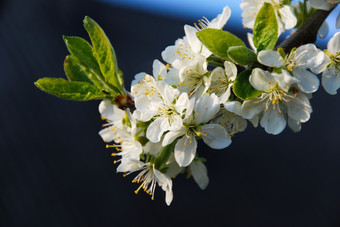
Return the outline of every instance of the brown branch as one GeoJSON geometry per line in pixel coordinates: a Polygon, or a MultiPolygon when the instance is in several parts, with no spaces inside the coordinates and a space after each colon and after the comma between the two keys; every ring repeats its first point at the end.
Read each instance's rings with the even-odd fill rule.
{"type": "Polygon", "coordinates": [[[301,45],[309,43],[313,43],[315,42],[317,38],[317,34],[319,29],[327,17],[336,6],[336,4],[331,10],[327,11],[322,10],[318,10],[307,22],[290,36],[277,46],[276,48],[282,48],[287,53],[288,51],[289,53],[292,48],[301,46],[301,45]]]}

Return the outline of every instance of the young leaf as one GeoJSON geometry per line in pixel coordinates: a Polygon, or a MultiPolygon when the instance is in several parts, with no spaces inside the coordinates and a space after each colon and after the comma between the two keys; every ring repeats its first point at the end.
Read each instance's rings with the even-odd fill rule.
{"type": "Polygon", "coordinates": [[[119,81],[118,74],[118,66],[116,56],[113,48],[109,40],[102,29],[95,21],[90,18],[86,16],[84,20],[84,26],[88,33],[90,37],[93,46],[94,54],[96,58],[99,65],[100,70],[105,79],[105,81],[117,89],[122,94],[126,93],[125,92],[119,81]]]}
{"type": "Polygon", "coordinates": [[[233,89],[234,94],[239,98],[243,100],[247,100],[258,96],[264,91],[255,90],[257,89],[253,88],[249,81],[249,78],[252,72],[252,69],[248,69],[246,70],[245,70],[239,74],[237,76],[234,82],[233,89]]]}
{"type": "Polygon", "coordinates": [[[63,99],[73,100],[80,101],[86,101],[94,99],[100,99],[109,98],[109,96],[96,87],[86,82],[72,81],[68,81],[61,78],[42,78],[35,82],[35,86],[45,92],[53,95],[63,99]]]}
{"type": "Polygon", "coordinates": [[[233,61],[235,63],[239,65],[246,65],[254,63],[257,59],[257,57],[255,53],[251,50],[244,46],[234,46],[229,48],[227,54],[228,52],[229,59],[233,61]]]}
{"type": "Polygon", "coordinates": [[[224,59],[225,59],[229,60],[227,52],[228,48],[234,46],[245,46],[244,42],[234,35],[226,31],[223,31],[219,29],[204,29],[196,33],[199,40],[215,55],[224,59]]]}
{"type": "Polygon", "coordinates": [[[264,4],[257,15],[255,21],[254,29],[253,34],[253,40],[254,44],[258,51],[258,52],[264,49],[272,49],[274,48],[278,38],[278,24],[275,12],[272,4],[270,3],[264,3],[264,4]]]}
{"type": "Polygon", "coordinates": [[[87,82],[93,84],[94,84],[92,80],[89,78],[91,77],[87,71],[86,67],[79,63],[79,61],[72,55],[67,55],[64,61],[64,70],[67,77],[69,81],[78,81],[87,82]]]}
{"type": "Polygon", "coordinates": [[[83,65],[88,67],[93,70],[96,74],[102,77],[99,66],[93,54],[93,49],[91,45],[85,40],[79,37],[65,36],[63,36],[63,38],[67,47],[69,51],[72,55],[74,57],[83,65]]]}
{"type": "Polygon", "coordinates": [[[175,141],[168,145],[164,147],[160,153],[156,158],[155,163],[155,168],[161,171],[163,169],[166,167],[166,163],[169,159],[171,155],[171,154],[174,150],[176,144],[178,140],[177,138],[175,141]]]}

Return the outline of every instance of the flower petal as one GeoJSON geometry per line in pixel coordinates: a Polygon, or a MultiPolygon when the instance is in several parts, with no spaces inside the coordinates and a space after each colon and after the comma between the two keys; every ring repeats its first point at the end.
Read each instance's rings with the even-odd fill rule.
{"type": "Polygon", "coordinates": [[[288,111],[287,112],[288,116],[293,119],[299,122],[304,122],[308,121],[312,112],[312,108],[310,103],[308,97],[301,92],[299,92],[294,99],[293,99],[289,102],[287,102],[288,111]]]}
{"type": "Polygon", "coordinates": [[[338,54],[336,53],[340,51],[340,32],[337,32],[329,41],[327,45],[327,49],[330,53],[334,55],[336,54],[338,54]]]}
{"type": "Polygon", "coordinates": [[[167,176],[156,169],[153,169],[153,171],[157,180],[158,184],[162,187],[162,190],[166,192],[166,195],[165,200],[167,205],[169,206],[171,203],[173,199],[172,184],[172,180],[167,176]]]}
{"type": "Polygon", "coordinates": [[[164,137],[162,143],[162,145],[163,147],[170,144],[177,138],[184,135],[186,132],[185,128],[180,130],[172,131],[167,132],[164,137]]]}
{"type": "Polygon", "coordinates": [[[249,78],[249,81],[254,88],[261,91],[266,90],[269,88],[273,87],[276,83],[276,81],[272,74],[269,72],[258,68],[254,68],[249,78]]]}
{"type": "Polygon", "coordinates": [[[103,129],[99,132],[100,137],[101,136],[103,140],[103,141],[107,143],[113,141],[113,140],[115,136],[114,132],[113,131],[113,127],[108,127],[103,129]]]}
{"type": "Polygon", "coordinates": [[[184,28],[185,33],[189,44],[193,52],[198,53],[200,53],[200,51],[202,47],[203,43],[202,45],[201,41],[197,38],[196,33],[198,32],[196,28],[188,25],[185,25],[184,28]]]}
{"type": "Polygon", "coordinates": [[[243,102],[242,107],[242,117],[249,120],[252,119],[262,112],[266,107],[264,102],[259,102],[258,99],[253,99],[255,100],[248,100],[243,102]]]}
{"type": "Polygon", "coordinates": [[[294,28],[297,23],[297,19],[289,6],[285,5],[279,9],[279,13],[280,13],[281,20],[284,24],[285,30],[288,30],[294,28]]]}
{"type": "Polygon", "coordinates": [[[194,108],[195,112],[195,118],[197,123],[205,123],[212,119],[217,113],[218,112],[220,108],[220,104],[219,99],[215,94],[210,94],[212,95],[205,95],[201,97],[198,99],[194,108]]]}
{"type": "Polygon", "coordinates": [[[298,79],[299,80],[298,85],[299,88],[304,92],[308,93],[312,93],[318,90],[319,86],[320,83],[318,78],[312,73],[300,67],[297,67],[293,69],[293,71],[294,77],[298,79]]]}
{"type": "Polygon", "coordinates": [[[237,68],[235,64],[231,62],[227,61],[224,62],[225,73],[230,81],[234,81],[236,79],[237,73],[237,68]]]}
{"type": "Polygon", "coordinates": [[[326,91],[328,93],[332,95],[338,94],[337,93],[337,89],[339,89],[340,87],[340,71],[332,67],[323,72],[322,77],[322,85],[326,91]]]}
{"type": "Polygon", "coordinates": [[[159,142],[161,137],[166,130],[170,127],[168,120],[166,118],[158,117],[156,120],[151,123],[147,129],[146,133],[146,137],[152,142],[155,143],[159,142]]]}
{"type": "Polygon", "coordinates": [[[207,173],[207,169],[205,165],[200,161],[193,161],[189,166],[190,171],[195,181],[202,190],[203,190],[208,186],[209,180],[207,173]]]}
{"type": "Polygon", "coordinates": [[[197,144],[197,142],[194,135],[186,135],[179,139],[175,146],[174,152],[176,161],[179,165],[179,166],[183,167],[187,166],[191,163],[194,158],[196,154],[197,144]]]}
{"type": "Polygon", "coordinates": [[[167,70],[165,65],[158,60],[156,60],[158,59],[154,60],[153,65],[153,75],[157,81],[158,80],[162,78],[163,79],[165,79],[167,76],[167,70]]]}
{"type": "Polygon", "coordinates": [[[214,19],[209,23],[208,28],[222,29],[229,19],[231,14],[231,8],[230,10],[229,6],[227,6],[223,8],[222,14],[220,14],[214,19]]]}
{"type": "Polygon", "coordinates": [[[260,124],[265,130],[268,134],[271,134],[276,135],[282,132],[286,126],[286,121],[283,114],[278,111],[279,110],[274,110],[272,106],[270,106],[270,108],[266,111],[264,113],[260,122],[260,124]]]}
{"type": "Polygon", "coordinates": [[[231,137],[228,133],[225,128],[220,125],[216,124],[207,124],[201,127],[201,135],[204,142],[212,148],[217,149],[222,149],[228,147],[231,143],[231,137]]]}
{"type": "Polygon", "coordinates": [[[259,52],[257,58],[260,63],[265,65],[267,66],[280,68],[283,64],[283,60],[281,56],[277,51],[269,50],[264,50],[259,52]]]}
{"type": "Polygon", "coordinates": [[[299,132],[301,129],[301,123],[289,117],[288,118],[288,125],[292,130],[294,132],[299,132]]]}
{"type": "Polygon", "coordinates": [[[329,31],[329,27],[327,22],[325,21],[324,21],[318,31],[318,34],[320,38],[324,38],[328,35],[329,31]]]}

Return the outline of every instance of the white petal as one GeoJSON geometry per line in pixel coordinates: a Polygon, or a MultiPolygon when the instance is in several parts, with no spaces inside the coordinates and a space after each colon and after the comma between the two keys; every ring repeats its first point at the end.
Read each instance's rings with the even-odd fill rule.
{"type": "Polygon", "coordinates": [[[284,91],[288,92],[288,91],[291,86],[291,85],[295,84],[299,82],[299,80],[291,76],[287,71],[284,70],[283,69],[281,74],[272,73],[272,75],[274,75],[276,79],[279,84],[279,85],[284,91]]]}
{"type": "Polygon", "coordinates": [[[159,171],[155,169],[153,171],[157,180],[158,184],[162,187],[162,190],[166,192],[166,195],[165,200],[167,205],[169,206],[171,203],[173,199],[172,184],[172,182],[170,178],[164,174],[159,171]]]}
{"type": "Polygon", "coordinates": [[[161,95],[163,99],[165,105],[169,105],[168,106],[172,104],[176,96],[179,92],[177,89],[175,89],[168,84],[164,81],[159,81],[157,84],[161,95]]]}
{"type": "Polygon", "coordinates": [[[338,54],[336,53],[340,51],[340,32],[337,32],[329,41],[327,45],[327,49],[330,53],[334,55],[336,54],[338,54]]]}
{"type": "Polygon", "coordinates": [[[125,111],[124,111],[120,109],[115,105],[112,104],[111,101],[106,99],[101,102],[99,106],[99,111],[100,113],[104,118],[109,120],[115,123],[121,122],[122,120],[125,116],[125,111]]]}
{"type": "Polygon", "coordinates": [[[136,74],[133,81],[131,83],[131,87],[132,87],[137,84],[138,84],[138,82],[143,80],[147,74],[145,72],[141,72],[141,73],[136,74]]]}
{"type": "Polygon", "coordinates": [[[193,52],[198,53],[200,53],[202,46],[203,45],[197,37],[196,35],[197,31],[198,30],[194,27],[187,25],[185,25],[184,28],[186,36],[188,40],[188,42],[193,52]]]}
{"type": "Polygon", "coordinates": [[[234,81],[236,79],[237,73],[237,68],[235,64],[231,62],[227,61],[225,61],[224,64],[225,72],[227,76],[230,81],[234,81]]]}
{"type": "Polygon", "coordinates": [[[176,102],[175,107],[178,113],[182,114],[182,112],[186,109],[187,109],[190,104],[189,98],[187,93],[182,93],[179,97],[177,101],[176,102]]]}
{"type": "Polygon", "coordinates": [[[165,118],[163,118],[159,117],[149,125],[146,132],[146,136],[151,142],[155,143],[159,142],[161,137],[166,130],[170,127],[168,120],[165,118]]]}
{"type": "Polygon", "coordinates": [[[227,147],[232,143],[231,138],[226,129],[221,126],[222,125],[214,124],[208,124],[201,127],[201,135],[204,142],[212,148],[217,149],[222,149],[227,147]]]}
{"type": "Polygon", "coordinates": [[[107,127],[109,128],[105,128],[100,131],[99,134],[102,138],[104,142],[108,143],[109,142],[113,141],[113,140],[115,136],[114,131],[113,133],[113,128],[111,127],[107,127]]]}
{"type": "Polygon", "coordinates": [[[276,135],[282,132],[286,126],[286,121],[282,113],[281,115],[278,110],[274,110],[271,105],[271,107],[265,112],[264,113],[260,122],[261,125],[269,135],[270,134],[276,135]]]}
{"type": "Polygon", "coordinates": [[[264,65],[272,67],[276,67],[278,68],[282,66],[283,64],[283,59],[280,54],[276,51],[270,50],[264,50],[259,52],[257,58],[260,63],[264,65]]]}
{"type": "Polygon", "coordinates": [[[294,99],[287,103],[288,110],[287,113],[289,117],[299,122],[303,122],[301,123],[308,121],[312,112],[312,108],[310,103],[309,100],[306,95],[305,95],[301,92],[299,92],[294,99]]]}
{"type": "Polygon", "coordinates": [[[317,49],[315,45],[313,44],[305,44],[296,49],[296,53],[295,51],[296,56],[294,60],[296,61],[296,66],[307,68],[314,68],[320,65],[324,60],[324,55],[321,50],[317,49]]]}
{"type": "Polygon", "coordinates": [[[231,13],[231,11],[229,7],[227,6],[223,8],[223,10],[222,14],[220,14],[214,19],[209,23],[208,28],[211,28],[222,29],[227,22],[230,17],[231,13]]]}
{"type": "Polygon", "coordinates": [[[117,172],[134,172],[140,170],[144,165],[145,167],[145,163],[139,161],[139,160],[129,158],[125,158],[121,160],[121,164],[117,167],[117,172]]]}
{"type": "Polygon", "coordinates": [[[198,161],[193,161],[190,165],[189,167],[193,177],[195,181],[202,190],[204,190],[207,186],[209,182],[209,179],[207,173],[207,169],[205,165],[202,162],[198,161]]]}
{"type": "Polygon", "coordinates": [[[146,122],[150,120],[152,120],[150,119],[154,116],[152,115],[150,115],[146,113],[141,112],[137,110],[136,109],[133,113],[133,118],[141,121],[146,122]]]}
{"type": "Polygon", "coordinates": [[[254,88],[261,91],[262,90],[267,90],[267,89],[272,87],[275,86],[276,82],[275,78],[273,76],[270,72],[257,68],[256,68],[254,69],[253,69],[252,73],[249,78],[249,81],[254,88]]]}
{"type": "Polygon", "coordinates": [[[219,97],[220,99],[220,103],[226,103],[228,100],[230,96],[231,92],[231,88],[232,84],[230,84],[225,92],[226,93],[224,93],[219,97]]]}
{"type": "Polygon", "coordinates": [[[194,136],[195,135],[189,135],[191,136],[186,135],[179,139],[175,146],[174,152],[175,156],[175,159],[179,166],[183,167],[187,166],[191,163],[195,156],[197,147],[197,142],[194,136]]]}
{"type": "Polygon", "coordinates": [[[318,78],[314,74],[310,72],[305,69],[298,67],[297,67],[293,69],[293,71],[294,77],[298,79],[299,80],[298,87],[303,91],[307,93],[312,93],[318,90],[319,86],[320,83],[318,78]]]}
{"type": "Polygon", "coordinates": [[[299,132],[301,129],[301,123],[293,119],[288,117],[288,125],[292,130],[294,132],[299,132]]]}
{"type": "Polygon", "coordinates": [[[328,35],[329,29],[328,23],[325,21],[324,21],[318,31],[318,34],[320,38],[324,38],[328,35]]]}
{"type": "Polygon", "coordinates": [[[162,142],[162,146],[165,146],[170,144],[177,138],[184,135],[186,132],[187,131],[183,128],[184,129],[174,131],[170,131],[166,133],[164,137],[162,142]]]}
{"type": "Polygon", "coordinates": [[[312,68],[311,69],[313,73],[318,74],[325,71],[326,70],[328,65],[331,63],[331,59],[325,54],[324,55],[324,59],[323,63],[316,67],[312,68]]]}
{"type": "Polygon", "coordinates": [[[220,103],[218,97],[214,94],[210,94],[212,95],[205,95],[198,99],[194,108],[195,112],[195,118],[197,123],[205,123],[212,119],[217,113],[219,111],[220,107],[220,103]]]}
{"type": "Polygon", "coordinates": [[[254,100],[248,100],[243,102],[242,107],[242,114],[241,116],[246,119],[252,119],[262,112],[266,107],[264,102],[260,102],[256,99],[254,100]]]}
{"type": "Polygon", "coordinates": [[[170,130],[179,130],[183,128],[183,122],[182,117],[178,115],[174,115],[173,117],[172,115],[172,120],[169,128],[167,129],[170,130]]]}
{"type": "Polygon", "coordinates": [[[297,19],[289,6],[286,5],[279,9],[279,11],[281,19],[284,24],[285,30],[288,30],[294,28],[297,23],[297,19]]]}
{"type": "Polygon", "coordinates": [[[257,49],[254,44],[253,39],[253,34],[249,33],[247,33],[247,39],[250,46],[255,52],[256,54],[257,49]]]}
{"type": "Polygon", "coordinates": [[[227,110],[240,116],[242,115],[242,104],[240,102],[236,101],[231,101],[224,104],[225,109],[227,109],[227,110]]]}
{"type": "Polygon", "coordinates": [[[328,93],[332,95],[338,94],[337,93],[337,89],[339,89],[340,87],[340,71],[333,68],[329,69],[328,69],[322,73],[322,85],[327,92],[328,93]]]}
{"type": "Polygon", "coordinates": [[[153,65],[153,75],[157,81],[158,80],[161,79],[158,77],[162,77],[160,78],[165,79],[167,75],[167,70],[165,65],[158,60],[156,60],[158,59],[154,60],[153,65]]]}

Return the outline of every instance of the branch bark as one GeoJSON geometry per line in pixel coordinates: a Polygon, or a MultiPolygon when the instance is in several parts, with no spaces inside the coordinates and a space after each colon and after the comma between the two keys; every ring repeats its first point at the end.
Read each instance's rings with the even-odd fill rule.
{"type": "Polygon", "coordinates": [[[309,43],[314,43],[316,40],[318,31],[322,24],[328,16],[336,6],[336,4],[331,10],[327,11],[322,10],[318,10],[307,22],[290,36],[277,46],[276,48],[281,48],[287,53],[288,51],[289,53],[292,48],[301,46],[301,45],[309,43]]]}

